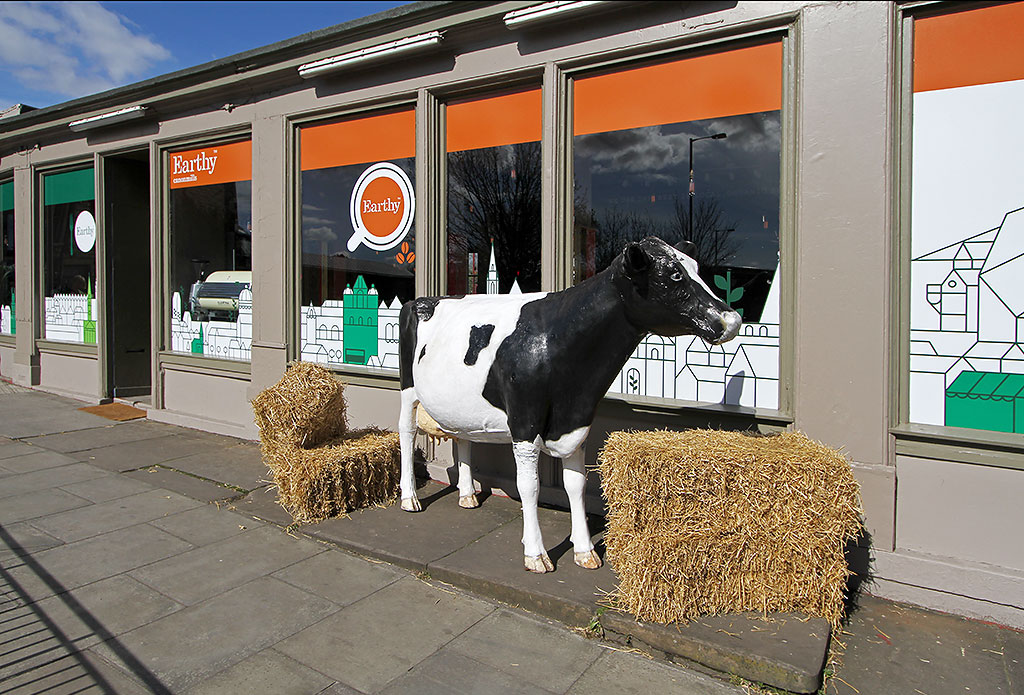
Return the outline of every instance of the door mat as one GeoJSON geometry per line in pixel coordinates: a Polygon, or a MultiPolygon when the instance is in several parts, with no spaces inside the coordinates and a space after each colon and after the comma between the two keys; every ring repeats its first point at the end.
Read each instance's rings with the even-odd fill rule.
{"type": "Polygon", "coordinates": [[[129,405],[117,402],[106,404],[79,408],[79,410],[103,417],[109,419],[117,421],[125,421],[142,418],[145,418],[147,414],[145,410],[139,409],[129,405]]]}

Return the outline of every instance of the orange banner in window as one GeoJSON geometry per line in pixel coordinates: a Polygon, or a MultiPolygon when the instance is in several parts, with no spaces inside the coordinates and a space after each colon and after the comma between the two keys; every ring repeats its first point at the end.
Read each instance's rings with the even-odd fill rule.
{"type": "Polygon", "coordinates": [[[191,150],[169,153],[170,188],[173,189],[252,180],[252,142],[247,141],[212,146],[191,150]]]}
{"type": "Polygon", "coordinates": [[[781,108],[782,92],[782,43],[772,43],[577,79],[574,85],[574,135],[579,135],[777,110],[781,108]]]}
{"type": "Polygon", "coordinates": [[[913,91],[918,92],[1024,79],[1024,3],[1017,2],[916,19],[914,23],[914,50],[913,91]]]}
{"type": "Polygon", "coordinates": [[[503,95],[449,103],[447,107],[447,152],[453,152],[528,142],[540,141],[542,129],[542,99],[540,88],[503,95]]]}
{"type": "Polygon", "coordinates": [[[353,119],[325,125],[303,127],[300,132],[300,166],[303,171],[365,163],[397,160],[415,156],[415,113],[412,109],[398,112],[353,119]]]}

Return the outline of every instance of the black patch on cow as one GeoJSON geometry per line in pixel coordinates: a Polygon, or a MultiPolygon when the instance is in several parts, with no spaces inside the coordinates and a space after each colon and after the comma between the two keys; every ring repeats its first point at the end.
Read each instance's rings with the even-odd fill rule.
{"type": "Polygon", "coordinates": [[[611,268],[579,285],[523,305],[515,330],[498,345],[482,394],[490,404],[506,413],[513,441],[532,441],[539,435],[543,440],[552,441],[592,422],[598,404],[626,360],[645,334],[627,320],[619,291],[612,281],[611,268]]]}
{"type": "Polygon", "coordinates": [[[417,362],[421,361],[425,355],[425,344],[421,349],[420,355],[419,356],[417,360],[417,362]]]}
{"type": "Polygon", "coordinates": [[[399,318],[399,364],[400,386],[403,390],[413,386],[413,359],[417,337],[419,317],[419,300],[413,300],[402,305],[399,318]]]}
{"type": "Polygon", "coordinates": [[[464,363],[469,366],[475,365],[478,359],[480,352],[489,345],[495,327],[492,323],[480,326],[472,326],[470,332],[468,349],[464,358],[464,363]]]}

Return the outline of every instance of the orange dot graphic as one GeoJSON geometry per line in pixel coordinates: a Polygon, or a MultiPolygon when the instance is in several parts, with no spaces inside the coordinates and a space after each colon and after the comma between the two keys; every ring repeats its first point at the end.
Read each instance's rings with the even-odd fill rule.
{"type": "Polygon", "coordinates": [[[401,222],[405,207],[405,200],[401,189],[395,181],[385,176],[379,176],[370,182],[366,187],[359,201],[360,218],[368,232],[375,237],[382,238],[389,236],[397,229],[401,222]]]}

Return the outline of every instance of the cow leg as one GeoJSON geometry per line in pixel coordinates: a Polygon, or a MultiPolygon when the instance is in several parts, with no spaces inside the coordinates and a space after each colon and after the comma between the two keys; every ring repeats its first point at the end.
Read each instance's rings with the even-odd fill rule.
{"type": "Polygon", "coordinates": [[[534,443],[525,441],[513,442],[513,450],[517,471],[517,487],[522,502],[523,518],[523,528],[524,562],[526,570],[537,573],[553,571],[554,567],[545,550],[537,513],[540,483],[539,478],[539,449],[534,443]]]}
{"type": "Polygon", "coordinates": [[[422,509],[416,493],[415,479],[413,466],[414,444],[414,439],[417,429],[415,410],[417,401],[414,388],[402,389],[401,396],[401,407],[398,428],[400,440],[401,468],[400,486],[401,508],[406,511],[417,512],[422,509]]]}
{"type": "Polygon", "coordinates": [[[572,529],[570,539],[573,544],[575,564],[586,569],[598,569],[602,563],[594,548],[586,518],[584,499],[586,476],[584,447],[580,447],[577,451],[562,459],[564,488],[567,494],[570,508],[572,529]]]}
{"type": "Polygon", "coordinates": [[[459,507],[470,509],[479,507],[479,502],[476,494],[474,482],[472,477],[471,458],[471,450],[472,444],[469,440],[461,439],[456,439],[453,447],[458,466],[459,507]]]}

